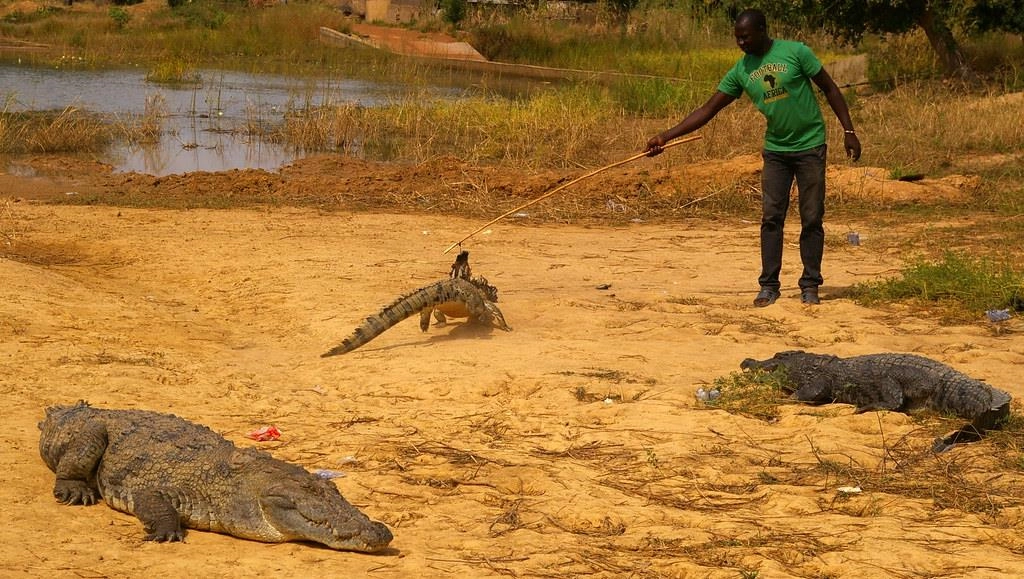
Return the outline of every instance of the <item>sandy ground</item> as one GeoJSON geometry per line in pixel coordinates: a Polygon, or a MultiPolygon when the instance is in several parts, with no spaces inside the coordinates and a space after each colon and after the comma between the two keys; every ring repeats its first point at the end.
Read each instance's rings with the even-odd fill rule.
{"type": "MultiPolygon", "coordinates": [[[[896,271],[903,262],[899,240],[928,225],[908,223],[901,231],[874,231],[871,223],[831,223],[821,306],[799,304],[795,245],[787,253],[782,300],[768,309],[751,307],[757,269],[756,222],[742,219],[572,223],[505,220],[467,242],[474,271],[496,284],[511,332],[488,332],[457,322],[422,333],[410,319],[350,355],[320,359],[368,315],[400,294],[446,276],[452,257],[442,250],[483,223],[477,218],[447,217],[416,207],[400,212],[346,210],[360,194],[415,190],[434,207],[430,192],[462,181],[500,183],[496,174],[376,166],[327,156],[274,173],[240,172],[160,179],[73,167],[76,178],[0,174],[0,385],[8,434],[0,450],[0,497],[6,520],[0,531],[3,577],[272,576],[356,576],[737,577],[743,571],[765,577],[1024,577],[1024,487],[1019,456],[991,439],[933,457],[927,445],[955,422],[886,412],[855,415],[849,406],[783,405],[779,420],[768,421],[704,407],[694,391],[736,371],[741,360],[796,348],[845,355],[895,351],[922,353],[1024,398],[1019,376],[1024,357],[1020,320],[949,327],[911,310],[864,308],[843,297],[846,287],[896,271]],[[47,406],[83,399],[99,407],[167,411],[211,427],[242,446],[256,445],[302,466],[344,471],[336,483],[350,501],[394,530],[392,549],[380,555],[347,554],[304,544],[267,545],[194,530],[183,544],[148,544],[136,519],[106,507],[62,507],[51,496],[53,477],[37,454],[37,424],[47,406]],[[243,209],[141,209],[47,204],[72,190],[76,194],[242,194],[273,197],[277,204],[243,209]],[[319,194],[334,194],[332,209],[290,207],[287,199],[319,194]],[[267,424],[281,429],[281,441],[254,443],[244,434],[267,424]],[[842,243],[847,228],[862,232],[862,246],[842,243]],[[843,486],[861,486],[860,494],[839,493],[843,486]]],[[[675,169],[676,180],[704,185],[721,167],[675,169]]],[[[546,179],[503,176],[527,199],[546,179]]],[[[623,185],[636,176],[625,171],[593,185],[593,190],[623,185]]],[[[739,174],[757,164],[748,158],[732,168],[739,174]]],[[[913,185],[932,195],[941,184],[913,185]]],[[[649,170],[646,179],[672,178],[649,170]]]]}

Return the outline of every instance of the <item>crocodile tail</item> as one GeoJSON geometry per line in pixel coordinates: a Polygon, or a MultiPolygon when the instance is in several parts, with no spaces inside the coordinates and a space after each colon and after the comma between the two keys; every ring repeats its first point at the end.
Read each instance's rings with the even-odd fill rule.
{"type": "Polygon", "coordinates": [[[398,323],[424,310],[452,300],[456,297],[456,292],[449,280],[445,280],[421,288],[400,297],[391,304],[381,309],[377,314],[367,317],[363,324],[355,329],[352,334],[340,344],[320,356],[328,357],[349,352],[367,343],[398,323]]]}

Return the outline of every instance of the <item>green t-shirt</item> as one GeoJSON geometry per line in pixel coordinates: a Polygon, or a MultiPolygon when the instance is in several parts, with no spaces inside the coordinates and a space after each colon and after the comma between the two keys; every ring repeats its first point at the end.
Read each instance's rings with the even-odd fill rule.
{"type": "Polygon", "coordinates": [[[745,54],[720,82],[718,90],[737,99],[745,92],[767,120],[764,145],[765,150],[780,152],[794,152],[807,150],[826,143],[825,123],[813,89],[811,78],[821,70],[822,65],[811,49],[801,42],[774,39],[770,50],[762,56],[745,54]]]}

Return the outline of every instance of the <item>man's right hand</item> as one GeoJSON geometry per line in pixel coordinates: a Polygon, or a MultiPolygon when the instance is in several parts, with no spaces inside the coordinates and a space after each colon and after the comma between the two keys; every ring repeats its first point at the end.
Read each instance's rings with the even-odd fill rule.
{"type": "Polygon", "coordinates": [[[664,138],[659,134],[649,139],[645,151],[648,157],[653,157],[662,153],[666,143],[664,138]]]}

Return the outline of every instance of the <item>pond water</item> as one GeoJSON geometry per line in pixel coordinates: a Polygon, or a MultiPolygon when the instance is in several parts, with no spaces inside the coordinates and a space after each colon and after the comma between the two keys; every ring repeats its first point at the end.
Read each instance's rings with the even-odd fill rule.
{"type": "Polygon", "coordinates": [[[254,121],[266,126],[282,122],[285,111],[337,103],[353,103],[372,107],[401,97],[412,91],[441,99],[455,98],[465,91],[453,86],[418,87],[347,79],[304,79],[275,75],[252,75],[241,72],[200,70],[201,83],[176,86],[146,82],[146,71],[133,69],[89,71],[53,69],[5,64],[0,66],[0,95],[8,111],[39,110],[60,110],[70,106],[102,114],[126,117],[145,114],[147,102],[158,103],[162,111],[163,137],[154,145],[116,147],[107,160],[119,171],[135,171],[156,175],[241,168],[259,168],[274,170],[302,154],[285,147],[251,138],[238,129],[254,121]]]}

